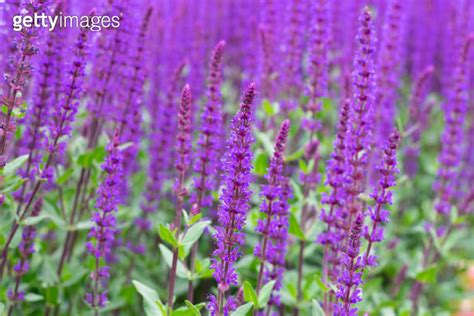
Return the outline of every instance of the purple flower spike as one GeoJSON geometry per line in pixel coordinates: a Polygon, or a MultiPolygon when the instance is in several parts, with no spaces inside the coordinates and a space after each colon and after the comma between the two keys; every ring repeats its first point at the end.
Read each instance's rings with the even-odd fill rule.
{"type": "Polygon", "coordinates": [[[73,60],[67,73],[66,83],[63,87],[64,95],[54,110],[50,118],[49,127],[49,143],[46,145],[49,152],[48,160],[42,176],[50,181],[52,177],[51,163],[53,162],[53,158],[60,159],[66,147],[66,142],[62,140],[66,137],[71,137],[72,124],[75,120],[83,90],[83,86],[85,74],[86,59],[88,47],[87,40],[87,29],[82,29],[79,34],[75,44],[73,60]]]}
{"type": "Polygon", "coordinates": [[[459,58],[454,73],[453,83],[450,89],[446,104],[444,105],[445,125],[441,140],[442,147],[439,157],[440,167],[437,178],[433,187],[437,194],[437,200],[435,206],[436,211],[440,214],[445,216],[449,215],[452,206],[456,198],[455,186],[461,161],[463,147],[464,129],[464,123],[466,119],[467,106],[468,102],[468,84],[466,71],[469,69],[466,65],[470,45],[474,43],[474,37],[468,37],[462,49],[459,53],[459,58]]]}
{"type": "Polygon", "coordinates": [[[384,209],[383,206],[392,203],[392,193],[389,189],[396,185],[395,178],[395,174],[398,173],[397,167],[396,152],[400,139],[399,133],[395,130],[390,136],[383,152],[384,158],[378,169],[380,176],[378,187],[371,195],[375,203],[374,206],[369,206],[368,209],[369,216],[372,221],[372,225],[369,230],[368,225],[364,229],[364,236],[368,243],[367,248],[363,262],[364,266],[376,266],[376,257],[370,253],[374,243],[380,242],[384,239],[383,234],[383,229],[381,225],[388,222],[388,218],[389,214],[388,210],[384,209]]]}
{"type": "MultiPolygon", "coordinates": [[[[257,244],[254,251],[254,255],[260,259],[261,261],[257,284],[257,291],[259,291],[264,281],[263,276],[271,269],[265,264],[268,262],[276,262],[277,250],[277,246],[286,248],[286,240],[280,240],[278,246],[273,238],[280,238],[282,233],[280,225],[289,220],[281,216],[283,212],[282,213],[281,206],[286,205],[289,192],[284,192],[283,185],[287,182],[283,174],[284,170],[284,154],[290,126],[290,120],[285,120],[281,127],[276,140],[274,153],[267,173],[265,177],[267,184],[262,186],[262,190],[261,195],[263,199],[260,209],[261,213],[265,214],[264,219],[259,219],[255,230],[262,235],[262,241],[257,244]]],[[[281,280],[282,276],[276,277],[281,280]]]]}
{"type": "Polygon", "coordinates": [[[208,307],[211,315],[228,315],[236,306],[233,297],[227,294],[231,285],[238,285],[238,275],[233,265],[241,255],[239,247],[244,245],[245,241],[243,232],[251,194],[249,188],[251,180],[252,158],[251,144],[253,143],[251,128],[253,121],[253,103],[255,95],[255,84],[251,83],[248,88],[242,100],[239,111],[233,119],[231,125],[231,133],[223,163],[224,177],[224,187],[220,198],[222,202],[218,211],[218,223],[215,236],[216,247],[214,251],[211,267],[214,271],[213,275],[218,284],[218,298],[211,297],[208,307]]]}
{"type": "MultiPolygon", "coordinates": [[[[29,270],[29,265],[28,261],[32,255],[35,251],[34,247],[34,243],[36,236],[36,228],[32,225],[26,226],[23,229],[21,241],[18,247],[20,257],[19,261],[15,264],[13,268],[15,275],[15,285],[13,289],[9,289],[7,295],[8,298],[11,302],[9,314],[11,314],[16,303],[24,300],[25,293],[19,290],[19,286],[22,278],[29,270]]],[[[34,217],[39,215],[41,211],[43,205],[43,201],[40,197],[35,203],[32,211],[30,216],[34,217]]]]}
{"type": "Polygon", "coordinates": [[[326,223],[326,231],[319,235],[317,241],[324,246],[323,271],[323,277],[325,281],[330,280],[334,282],[337,281],[339,260],[338,259],[341,248],[340,244],[341,234],[340,234],[337,215],[344,202],[344,188],[347,182],[346,176],[347,176],[346,158],[345,154],[346,150],[346,139],[348,130],[348,126],[350,105],[350,101],[346,99],[340,113],[336,138],[334,145],[334,150],[327,164],[328,166],[327,180],[326,184],[331,187],[331,192],[327,195],[323,195],[322,202],[329,207],[323,209],[321,215],[321,220],[326,223]]]}
{"type": "Polygon", "coordinates": [[[314,114],[320,111],[321,106],[319,98],[327,96],[328,82],[328,53],[329,40],[328,1],[326,0],[313,1],[313,19],[312,23],[313,27],[312,32],[312,37],[310,49],[310,99],[308,107],[314,114]]]}
{"type": "Polygon", "coordinates": [[[105,177],[98,187],[96,205],[97,211],[93,214],[91,219],[94,224],[89,233],[89,240],[86,244],[87,251],[94,257],[96,262],[95,269],[90,275],[92,282],[92,292],[87,293],[85,297],[87,303],[93,308],[104,307],[107,302],[106,284],[109,277],[109,267],[101,264],[110,253],[115,239],[116,229],[116,220],[115,213],[118,209],[119,198],[119,189],[122,182],[122,155],[119,149],[119,138],[117,132],[107,147],[107,156],[102,168],[105,173],[105,177]]]}
{"type": "Polygon", "coordinates": [[[212,202],[212,198],[209,191],[216,187],[215,175],[218,168],[218,153],[223,151],[221,144],[222,118],[222,99],[220,91],[222,82],[222,59],[225,43],[226,42],[222,41],[217,44],[214,50],[211,58],[210,71],[208,81],[208,99],[201,117],[202,123],[198,143],[199,151],[194,166],[194,171],[197,175],[194,179],[194,186],[196,190],[194,191],[191,199],[192,203],[196,203],[199,210],[204,206],[210,206],[212,202]]]}
{"type": "Polygon", "coordinates": [[[362,300],[361,295],[361,290],[358,286],[362,283],[362,272],[363,264],[359,255],[361,244],[361,240],[364,221],[364,217],[362,214],[358,214],[352,227],[347,241],[345,257],[343,257],[342,264],[344,268],[342,273],[339,277],[339,285],[336,297],[341,301],[335,307],[335,315],[342,316],[356,316],[358,309],[352,306],[362,300]]]}

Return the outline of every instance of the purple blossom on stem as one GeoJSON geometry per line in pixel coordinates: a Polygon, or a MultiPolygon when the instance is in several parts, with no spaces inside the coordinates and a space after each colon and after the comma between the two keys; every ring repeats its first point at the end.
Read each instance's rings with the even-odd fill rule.
{"type": "Polygon", "coordinates": [[[424,104],[428,82],[434,71],[434,66],[427,66],[421,73],[416,80],[410,99],[409,104],[410,117],[408,125],[411,130],[410,137],[413,144],[406,149],[405,154],[405,162],[404,164],[405,172],[409,177],[413,177],[416,175],[418,167],[419,145],[421,135],[428,125],[429,121],[429,115],[431,111],[431,107],[430,104],[426,105],[424,104]]]}
{"type": "MultiPolygon", "coordinates": [[[[327,179],[326,184],[330,186],[331,190],[329,194],[323,195],[322,201],[329,209],[323,207],[320,218],[326,225],[326,230],[318,236],[317,241],[324,246],[323,267],[323,281],[327,282],[329,281],[336,282],[339,274],[339,260],[340,252],[342,247],[340,242],[342,237],[339,230],[340,229],[338,221],[342,220],[337,217],[340,213],[340,209],[344,204],[344,188],[347,182],[346,177],[346,140],[348,128],[350,101],[346,99],[340,112],[335,143],[334,144],[334,150],[327,164],[327,179]]],[[[325,297],[324,306],[325,311],[329,314],[332,306],[328,304],[327,297],[325,297]]]]}
{"type": "Polygon", "coordinates": [[[15,194],[18,203],[17,214],[18,214],[23,204],[29,197],[25,195],[28,185],[34,181],[36,176],[39,172],[40,164],[43,150],[47,141],[46,131],[42,127],[49,122],[50,111],[53,106],[53,74],[58,63],[57,59],[59,54],[57,43],[59,39],[55,32],[50,32],[46,42],[43,46],[41,58],[39,65],[37,81],[37,86],[34,93],[31,107],[27,109],[25,123],[25,130],[22,137],[19,142],[19,154],[28,154],[28,160],[25,167],[20,170],[20,175],[27,180],[15,194]]]}
{"type": "MultiPolygon", "coordinates": [[[[29,265],[28,261],[33,253],[35,252],[34,246],[34,242],[36,237],[36,228],[32,225],[28,225],[23,228],[21,241],[18,247],[19,251],[20,257],[19,261],[15,264],[13,268],[15,276],[15,284],[13,289],[8,289],[7,296],[11,303],[9,308],[8,315],[11,315],[16,304],[17,303],[24,300],[25,293],[19,289],[20,285],[21,279],[29,270],[29,265]]],[[[31,214],[32,217],[38,216],[40,214],[43,203],[43,201],[41,198],[36,201],[31,214]]]]}
{"type": "Polygon", "coordinates": [[[383,152],[384,158],[379,167],[380,179],[377,188],[371,195],[376,205],[368,207],[368,214],[372,221],[372,225],[369,229],[368,225],[364,227],[364,236],[368,243],[363,262],[364,266],[376,266],[377,264],[376,257],[370,253],[374,243],[381,242],[384,238],[382,224],[387,223],[389,219],[389,211],[383,208],[386,204],[391,204],[393,199],[390,188],[396,186],[395,176],[398,172],[397,167],[397,162],[396,157],[397,149],[400,139],[400,134],[395,130],[390,136],[383,152]]]}
{"type": "Polygon", "coordinates": [[[201,119],[202,123],[198,145],[199,150],[194,166],[194,172],[199,175],[194,178],[194,184],[195,190],[191,198],[192,203],[196,203],[199,210],[204,206],[210,206],[212,202],[212,198],[210,192],[215,186],[215,180],[214,176],[218,168],[218,155],[214,154],[222,151],[220,144],[220,135],[222,128],[222,97],[220,91],[222,80],[221,68],[222,58],[225,42],[222,41],[217,44],[212,54],[208,84],[208,99],[203,111],[201,119]]]}
{"type": "Polygon", "coordinates": [[[267,173],[265,177],[267,184],[262,186],[261,196],[263,199],[260,209],[261,213],[265,214],[264,218],[258,220],[255,230],[262,235],[261,241],[257,244],[253,254],[261,260],[257,282],[257,293],[262,287],[264,272],[266,268],[266,263],[272,260],[275,255],[275,246],[271,239],[279,233],[279,229],[281,222],[278,216],[280,213],[280,203],[284,203],[287,201],[282,201],[282,195],[284,180],[284,156],[290,125],[290,120],[285,120],[281,126],[276,139],[274,153],[267,173]]]}
{"type": "MultiPolygon", "coordinates": [[[[189,85],[185,85],[181,94],[181,101],[178,114],[178,129],[176,149],[177,155],[175,165],[178,175],[176,179],[174,190],[177,198],[175,212],[175,217],[171,227],[176,233],[178,235],[180,231],[184,198],[189,194],[185,186],[185,182],[190,163],[191,141],[191,112],[192,108],[191,101],[191,90],[189,85]]],[[[168,299],[168,307],[172,310],[174,298],[174,292],[179,248],[173,248],[173,257],[169,276],[168,299]]]]}
{"type": "Polygon", "coordinates": [[[441,151],[439,157],[440,166],[437,178],[434,184],[433,188],[437,195],[437,200],[435,204],[436,211],[441,215],[448,216],[456,198],[455,186],[457,173],[461,163],[463,138],[464,136],[464,125],[466,118],[468,96],[467,92],[468,83],[466,73],[466,59],[468,55],[469,47],[474,41],[474,37],[468,37],[459,55],[458,63],[454,71],[453,83],[443,109],[445,116],[445,127],[441,139],[441,151]]]}
{"type": "MultiPolygon", "coordinates": [[[[197,158],[194,163],[194,172],[197,174],[194,179],[194,190],[191,197],[191,202],[196,213],[201,213],[203,205],[207,207],[212,206],[212,201],[211,190],[216,187],[216,179],[215,175],[219,167],[218,155],[216,153],[222,152],[220,132],[223,126],[222,121],[222,97],[220,92],[222,81],[222,60],[225,41],[220,41],[215,48],[212,54],[208,82],[208,99],[201,117],[202,125],[201,123],[200,137],[198,141],[198,149],[197,158]]],[[[191,250],[190,263],[190,269],[192,273],[195,268],[195,260],[198,245],[196,242],[191,250]]],[[[190,280],[188,288],[188,300],[193,302],[194,292],[193,281],[190,280]]]]}
{"type": "Polygon", "coordinates": [[[86,293],[85,300],[91,307],[95,309],[104,307],[107,303],[107,295],[106,286],[110,275],[108,266],[103,264],[104,261],[111,251],[112,245],[115,239],[116,229],[116,219],[115,214],[118,210],[119,196],[119,188],[122,181],[122,163],[123,159],[119,147],[119,138],[117,132],[107,147],[107,156],[105,161],[102,166],[105,176],[98,188],[97,193],[96,205],[97,211],[93,213],[91,220],[94,224],[88,235],[89,240],[86,244],[86,250],[95,258],[95,270],[89,275],[92,282],[92,287],[91,292],[86,293]]]}
{"type": "Polygon", "coordinates": [[[66,147],[65,137],[70,137],[72,130],[72,123],[75,121],[81,97],[84,91],[83,87],[85,74],[86,59],[88,47],[87,39],[88,35],[86,29],[82,29],[79,34],[74,46],[74,56],[70,68],[67,73],[66,83],[63,87],[63,95],[58,104],[54,109],[49,122],[49,140],[46,146],[49,153],[48,159],[42,175],[46,179],[51,180],[53,172],[50,168],[53,158],[60,159],[63,154],[66,147]]]}
{"type": "Polygon", "coordinates": [[[377,132],[379,145],[382,149],[384,143],[389,136],[390,132],[393,128],[394,120],[396,113],[397,88],[399,87],[400,67],[402,63],[402,50],[403,28],[405,17],[404,1],[398,0],[390,0],[387,5],[388,7],[384,19],[384,23],[381,36],[382,37],[377,58],[377,85],[375,119],[377,123],[377,132]]]}
{"type": "Polygon", "coordinates": [[[342,261],[343,270],[338,280],[339,284],[336,296],[341,302],[335,305],[335,311],[334,315],[341,316],[356,316],[358,309],[351,306],[362,300],[361,295],[361,290],[359,286],[362,282],[362,273],[363,263],[361,258],[359,255],[361,244],[361,240],[364,221],[364,215],[359,212],[352,226],[347,239],[345,254],[342,261]]]}
{"type": "Polygon", "coordinates": [[[339,216],[342,220],[341,241],[343,245],[343,250],[341,254],[342,270],[338,276],[339,289],[336,295],[342,301],[342,305],[336,305],[336,315],[356,315],[357,308],[351,308],[351,305],[360,301],[360,290],[357,286],[361,283],[360,272],[356,272],[363,265],[358,255],[360,248],[360,236],[363,224],[364,214],[364,206],[358,195],[364,192],[367,175],[367,156],[370,151],[371,138],[370,139],[373,122],[372,112],[374,93],[374,75],[373,66],[374,44],[374,27],[371,13],[366,7],[359,18],[360,27],[357,38],[359,45],[354,62],[354,77],[353,81],[354,99],[352,100],[349,121],[346,154],[349,158],[346,164],[348,184],[346,184],[344,206],[340,211],[339,216]]]}
{"type": "Polygon", "coordinates": [[[328,90],[328,59],[329,37],[328,4],[328,0],[320,0],[318,1],[314,1],[311,8],[313,13],[311,41],[310,48],[310,56],[309,75],[310,79],[309,92],[309,100],[308,109],[311,113],[311,119],[309,123],[313,122],[313,124],[309,124],[309,130],[315,133],[319,126],[315,121],[315,114],[321,110],[321,97],[327,96],[328,90]]]}
{"type": "Polygon", "coordinates": [[[238,247],[244,245],[245,241],[243,232],[251,194],[249,188],[251,180],[252,160],[251,144],[253,143],[251,128],[253,121],[253,102],[255,95],[255,85],[251,83],[244,95],[239,111],[233,119],[231,125],[231,133],[223,163],[224,177],[224,187],[220,199],[222,203],[218,210],[218,224],[214,238],[216,243],[211,266],[214,271],[213,275],[218,285],[218,297],[211,296],[208,308],[211,315],[227,315],[237,307],[232,296],[227,294],[231,285],[238,285],[238,277],[234,264],[241,255],[238,247]]]}
{"type": "MultiPolygon", "coordinates": [[[[5,86],[1,100],[1,104],[5,105],[7,109],[7,114],[0,113],[0,163],[2,167],[7,162],[5,155],[7,148],[7,142],[16,129],[13,118],[13,111],[19,107],[23,103],[25,91],[32,69],[31,63],[33,56],[37,54],[38,50],[36,42],[40,34],[38,29],[31,27],[23,27],[17,36],[15,44],[15,55],[7,68],[7,72],[5,75],[5,86]]],[[[48,4],[48,0],[36,0],[28,1],[24,0],[21,3],[25,10],[21,12],[23,16],[32,16],[47,10],[48,4]]]]}

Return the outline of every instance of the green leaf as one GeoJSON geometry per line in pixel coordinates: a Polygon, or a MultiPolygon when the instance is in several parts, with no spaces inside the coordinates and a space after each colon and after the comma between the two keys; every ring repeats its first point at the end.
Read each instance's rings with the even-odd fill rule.
{"type": "Polygon", "coordinates": [[[4,309],[5,311],[5,307],[4,303],[0,302],[0,315],[3,315],[4,309]]]}
{"type": "Polygon", "coordinates": [[[295,215],[292,213],[290,213],[289,220],[289,233],[301,240],[305,240],[305,237],[303,231],[300,226],[300,225],[297,220],[295,215]]]}
{"type": "Polygon", "coordinates": [[[143,300],[143,305],[145,312],[147,316],[167,316],[163,313],[163,309],[159,307],[158,302],[163,305],[160,300],[158,293],[153,289],[138,281],[134,280],[132,282],[136,289],[138,293],[142,296],[143,300]]]}
{"type": "Polygon", "coordinates": [[[3,176],[8,176],[14,174],[28,159],[29,155],[22,155],[7,163],[3,169],[0,173],[1,174],[5,175],[3,176]]]}
{"type": "Polygon", "coordinates": [[[254,134],[258,142],[262,144],[265,150],[270,157],[273,153],[273,143],[269,135],[257,129],[254,129],[254,134]]]}
{"type": "Polygon", "coordinates": [[[262,106],[265,112],[268,116],[272,116],[276,114],[276,111],[274,107],[268,99],[264,99],[262,102],[262,106]]]}
{"type": "Polygon", "coordinates": [[[191,225],[192,225],[197,222],[202,218],[202,213],[197,213],[199,214],[193,215],[191,216],[187,224],[190,226],[191,225]]]}
{"type": "Polygon", "coordinates": [[[210,225],[211,221],[200,221],[202,222],[198,222],[190,227],[185,234],[181,242],[184,245],[189,245],[191,246],[200,238],[204,231],[206,227],[210,225]]]}
{"type": "Polygon", "coordinates": [[[319,303],[314,298],[312,301],[312,316],[325,316],[325,314],[319,303]]]}
{"type": "Polygon", "coordinates": [[[415,276],[416,280],[417,280],[423,283],[429,283],[431,284],[435,282],[437,277],[437,272],[438,268],[436,265],[432,265],[421,271],[415,276]]]}
{"type": "Polygon", "coordinates": [[[21,222],[21,225],[27,226],[31,226],[35,225],[41,221],[45,219],[49,219],[50,218],[49,214],[41,213],[40,215],[36,216],[31,216],[27,218],[21,222]]]}
{"type": "Polygon", "coordinates": [[[254,162],[254,171],[256,175],[262,176],[266,174],[268,167],[268,160],[267,156],[265,152],[260,152],[260,153],[256,155],[254,162]]]}
{"type": "Polygon", "coordinates": [[[299,163],[299,168],[303,173],[308,174],[309,172],[309,168],[305,160],[301,159],[297,162],[299,163]]]}
{"type": "Polygon", "coordinates": [[[258,305],[260,308],[265,307],[269,300],[276,281],[274,280],[273,280],[264,285],[261,289],[258,296],[258,305]]]}
{"type": "Polygon", "coordinates": [[[253,305],[252,303],[247,303],[243,305],[242,305],[235,310],[235,311],[231,313],[231,316],[246,316],[248,312],[252,309],[253,305]]]}
{"type": "Polygon", "coordinates": [[[318,286],[324,293],[329,291],[329,287],[321,280],[321,276],[318,274],[316,274],[312,276],[314,280],[318,286]]]}
{"type": "Polygon", "coordinates": [[[122,151],[132,146],[133,144],[133,142],[127,142],[123,144],[122,143],[119,147],[118,145],[118,150],[122,151]]]}
{"type": "MultiPolygon", "coordinates": [[[[181,278],[187,279],[191,279],[191,275],[188,269],[184,266],[180,260],[178,260],[177,265],[176,275],[181,278]]],[[[166,264],[170,267],[172,266],[173,253],[167,247],[162,244],[160,245],[159,246],[160,250],[164,258],[166,264]]]]}
{"type": "Polygon", "coordinates": [[[254,289],[251,284],[247,281],[246,280],[243,284],[244,298],[246,302],[250,302],[254,305],[258,307],[258,299],[256,291],[254,289]]]}
{"type": "Polygon", "coordinates": [[[25,301],[30,302],[36,302],[44,300],[44,297],[41,295],[33,293],[27,293],[25,296],[25,301]]]}
{"type": "Polygon", "coordinates": [[[160,224],[159,227],[159,235],[161,239],[169,244],[174,247],[178,247],[178,242],[174,234],[169,228],[169,227],[162,224],[160,224]]]}
{"type": "Polygon", "coordinates": [[[201,313],[199,309],[189,301],[187,300],[185,300],[185,303],[188,307],[193,313],[194,316],[201,316],[201,313]]]}

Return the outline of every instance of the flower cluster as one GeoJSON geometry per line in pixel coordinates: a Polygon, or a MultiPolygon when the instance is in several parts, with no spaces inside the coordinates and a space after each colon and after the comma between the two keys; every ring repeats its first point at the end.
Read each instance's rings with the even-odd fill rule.
{"type": "MultiPolygon", "coordinates": [[[[280,129],[276,139],[274,153],[272,157],[266,178],[267,184],[262,186],[262,190],[261,195],[263,200],[259,211],[264,214],[264,218],[258,220],[255,230],[262,235],[262,240],[255,246],[254,255],[259,258],[261,262],[257,285],[257,290],[261,289],[264,273],[268,275],[271,268],[265,265],[268,261],[278,264],[275,270],[284,267],[284,259],[281,255],[286,248],[285,231],[281,231],[288,226],[287,210],[288,197],[291,192],[288,192],[288,182],[284,175],[284,154],[290,126],[289,120],[285,120],[280,129]]],[[[279,280],[281,284],[282,275],[279,273],[274,278],[279,280]]]]}
{"type": "Polygon", "coordinates": [[[208,308],[212,315],[217,315],[222,313],[224,307],[229,311],[234,309],[233,299],[227,293],[232,285],[238,285],[237,274],[234,264],[241,255],[238,248],[246,243],[242,232],[249,207],[249,202],[251,194],[249,187],[251,179],[252,159],[252,154],[250,147],[253,142],[253,138],[251,134],[251,128],[253,120],[253,102],[255,94],[255,85],[251,83],[243,97],[240,109],[232,121],[230,138],[227,147],[227,151],[223,162],[224,176],[224,187],[221,197],[221,204],[218,211],[218,220],[219,224],[216,228],[216,233],[214,237],[216,242],[216,247],[214,251],[211,267],[214,271],[213,275],[218,284],[218,299],[212,298],[208,308]]]}
{"type": "Polygon", "coordinates": [[[196,190],[192,196],[193,203],[196,203],[199,210],[203,206],[210,206],[212,199],[209,192],[215,187],[215,174],[218,169],[218,153],[222,152],[221,139],[219,134],[222,129],[222,98],[220,92],[222,80],[221,68],[223,53],[225,42],[222,41],[217,44],[212,54],[208,82],[208,99],[203,111],[201,119],[202,122],[200,132],[200,137],[197,144],[199,149],[194,165],[194,171],[198,176],[194,178],[194,186],[196,190]]]}
{"type": "Polygon", "coordinates": [[[94,224],[88,236],[90,240],[86,244],[87,251],[95,258],[95,270],[91,273],[90,277],[92,281],[92,291],[87,293],[85,298],[88,304],[92,307],[104,307],[107,301],[107,292],[105,289],[106,282],[110,275],[108,266],[102,264],[101,259],[105,259],[111,250],[112,244],[115,240],[116,226],[116,218],[115,213],[118,209],[119,193],[118,189],[122,181],[122,155],[120,151],[118,135],[116,134],[107,147],[108,154],[106,160],[102,166],[105,173],[105,177],[102,181],[97,191],[97,195],[96,206],[97,210],[93,215],[91,220],[94,224]],[[99,286],[105,287],[100,291],[99,286]]]}

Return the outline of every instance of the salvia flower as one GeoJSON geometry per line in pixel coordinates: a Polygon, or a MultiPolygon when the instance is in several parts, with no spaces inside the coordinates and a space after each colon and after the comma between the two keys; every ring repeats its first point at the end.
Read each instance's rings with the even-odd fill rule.
{"type": "Polygon", "coordinates": [[[278,216],[280,212],[280,203],[286,201],[282,201],[282,186],[284,182],[284,153],[288,136],[290,124],[289,120],[285,120],[280,129],[276,139],[274,153],[272,157],[268,171],[265,177],[267,184],[262,186],[261,196],[263,199],[260,209],[261,213],[265,214],[264,217],[258,220],[255,230],[262,235],[262,239],[255,248],[254,255],[261,259],[260,269],[257,284],[257,291],[259,291],[262,285],[264,271],[265,271],[266,262],[271,261],[275,255],[275,250],[274,245],[271,239],[275,234],[279,234],[279,228],[280,222],[278,216]]]}
{"type": "Polygon", "coordinates": [[[464,123],[466,119],[468,91],[467,87],[468,85],[466,74],[466,59],[471,42],[474,42],[474,37],[466,40],[464,46],[459,55],[458,63],[454,71],[453,83],[443,109],[445,116],[445,127],[441,139],[442,148],[439,157],[440,166],[437,178],[434,184],[434,189],[437,194],[437,200],[435,206],[436,211],[442,215],[448,215],[456,198],[455,186],[457,174],[461,161],[463,146],[462,148],[464,133],[464,123]]]}
{"type": "Polygon", "coordinates": [[[233,119],[231,125],[231,132],[227,147],[227,151],[223,161],[224,179],[224,188],[221,194],[222,203],[218,210],[218,224],[214,238],[216,243],[211,266],[214,271],[213,275],[218,284],[218,298],[211,297],[208,307],[211,315],[227,314],[236,307],[233,297],[227,294],[231,285],[238,285],[238,277],[234,264],[241,255],[239,247],[245,244],[243,231],[247,213],[249,209],[249,203],[251,192],[249,188],[251,180],[252,160],[252,154],[250,146],[253,142],[251,131],[253,120],[253,102],[255,95],[255,86],[252,82],[245,93],[239,111],[233,119]]]}
{"type": "Polygon", "coordinates": [[[212,198],[209,191],[216,187],[215,175],[218,168],[218,153],[222,152],[220,137],[223,125],[222,122],[222,99],[220,91],[222,80],[221,67],[223,53],[225,42],[221,40],[214,49],[211,60],[208,82],[208,99],[203,111],[201,119],[202,123],[198,143],[199,150],[194,165],[194,171],[197,175],[194,179],[194,186],[196,190],[193,193],[191,201],[197,204],[199,209],[203,206],[210,206],[212,202],[212,198]]]}
{"type": "MultiPolygon", "coordinates": [[[[9,310],[9,315],[11,314],[16,303],[24,300],[25,292],[20,290],[20,286],[21,278],[30,270],[29,264],[29,260],[31,256],[35,251],[34,244],[36,236],[36,230],[35,226],[31,225],[26,225],[23,229],[21,241],[18,247],[20,257],[19,261],[15,264],[13,268],[15,275],[15,283],[14,287],[9,289],[7,293],[8,298],[11,303],[9,310]]],[[[31,214],[34,217],[39,215],[41,211],[43,203],[43,201],[41,198],[36,201],[31,214]]]]}
{"type": "Polygon", "coordinates": [[[362,282],[362,274],[361,270],[363,267],[362,259],[359,255],[360,251],[364,220],[363,214],[358,214],[352,226],[348,237],[345,251],[345,255],[342,260],[343,270],[338,280],[339,284],[336,296],[340,301],[335,307],[335,315],[342,316],[356,316],[358,309],[352,306],[362,300],[361,293],[359,286],[362,282]]]}
{"type": "Polygon", "coordinates": [[[108,266],[101,264],[109,254],[115,238],[116,230],[116,218],[115,214],[118,210],[119,194],[119,188],[122,181],[122,155],[119,148],[119,141],[117,132],[107,147],[107,156],[105,161],[102,166],[105,176],[97,190],[96,206],[97,210],[93,214],[91,219],[94,225],[91,229],[88,236],[89,240],[86,244],[87,251],[95,258],[95,269],[90,275],[92,282],[92,291],[87,293],[85,297],[87,303],[94,308],[104,307],[107,302],[107,297],[106,284],[110,275],[108,266]]]}
{"type": "MultiPolygon", "coordinates": [[[[8,140],[13,134],[15,130],[13,111],[19,107],[24,101],[25,90],[32,71],[32,66],[31,64],[33,56],[37,54],[38,50],[36,41],[40,35],[39,30],[33,27],[23,27],[17,36],[15,44],[15,56],[7,68],[7,72],[5,75],[5,85],[3,92],[1,103],[7,106],[7,113],[0,113],[0,151],[1,161],[6,160],[3,156],[5,155],[8,140]]],[[[23,0],[20,5],[25,9],[21,12],[23,16],[32,16],[47,10],[48,4],[48,0],[39,0],[29,1],[23,0]]]]}
{"type": "MultiPolygon", "coordinates": [[[[310,47],[310,62],[309,69],[310,73],[309,98],[308,110],[312,113],[312,120],[315,120],[315,115],[321,109],[320,98],[326,96],[327,96],[328,82],[328,53],[327,53],[329,45],[329,24],[328,17],[329,9],[327,0],[321,0],[312,2],[312,9],[313,15],[311,40],[310,47]]],[[[310,132],[315,132],[317,125],[315,124],[311,124],[310,132]]]]}
{"type": "Polygon", "coordinates": [[[396,152],[400,137],[399,133],[395,130],[390,136],[383,152],[383,161],[379,167],[380,178],[377,189],[370,195],[374,201],[374,206],[368,206],[368,214],[372,222],[371,227],[365,226],[364,229],[364,236],[368,243],[363,263],[366,266],[377,266],[376,257],[370,253],[374,243],[381,242],[384,238],[382,224],[387,223],[389,219],[389,211],[383,208],[386,205],[392,203],[392,192],[389,190],[396,185],[395,174],[398,172],[397,167],[396,152]]]}
{"type": "Polygon", "coordinates": [[[347,182],[346,175],[347,168],[346,165],[346,139],[348,130],[348,126],[350,105],[350,101],[346,99],[340,112],[336,137],[334,144],[334,150],[327,164],[327,179],[326,183],[331,189],[330,193],[323,195],[322,201],[327,207],[323,208],[321,214],[321,219],[326,225],[326,230],[318,236],[317,241],[324,246],[323,271],[323,277],[327,280],[336,281],[338,260],[338,255],[340,248],[340,235],[338,232],[337,217],[339,208],[343,206],[344,198],[344,188],[347,182]]]}
{"type": "Polygon", "coordinates": [[[50,180],[52,176],[51,164],[53,158],[60,159],[66,147],[65,137],[71,137],[72,123],[75,121],[81,97],[84,91],[83,88],[85,73],[86,60],[88,49],[87,39],[88,35],[86,29],[82,29],[79,34],[74,46],[74,56],[66,77],[63,89],[63,94],[58,104],[51,115],[49,125],[49,139],[46,145],[49,152],[49,157],[42,175],[45,178],[50,180]]]}
{"type": "Polygon", "coordinates": [[[418,168],[419,144],[422,134],[428,125],[429,121],[429,115],[431,111],[431,107],[427,104],[424,103],[427,93],[427,88],[430,78],[434,71],[434,66],[428,66],[419,74],[415,82],[412,93],[410,97],[409,106],[410,115],[408,127],[412,130],[410,136],[413,144],[406,149],[405,156],[404,170],[409,177],[415,177],[418,168]]]}

